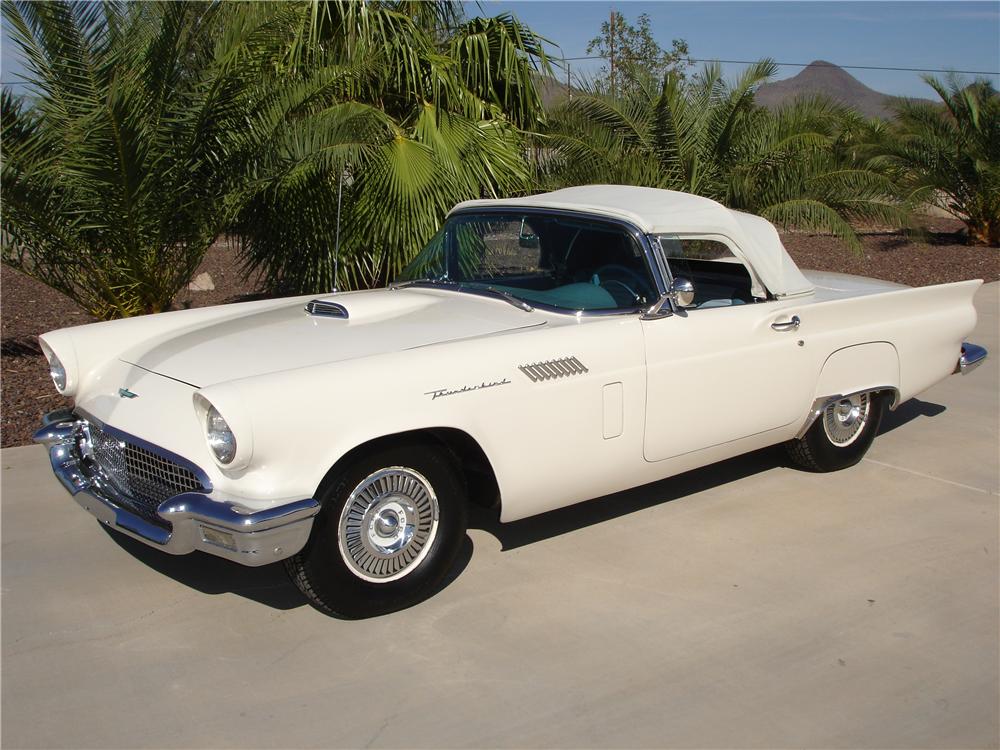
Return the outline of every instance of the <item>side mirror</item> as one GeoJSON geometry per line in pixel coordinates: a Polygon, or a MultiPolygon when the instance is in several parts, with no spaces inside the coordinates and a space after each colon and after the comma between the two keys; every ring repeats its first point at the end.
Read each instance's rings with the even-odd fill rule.
{"type": "Polygon", "coordinates": [[[676,305],[683,308],[691,306],[694,302],[695,296],[695,289],[691,280],[684,277],[677,277],[672,280],[669,292],[670,297],[676,305]]]}
{"type": "Polygon", "coordinates": [[[693,304],[695,296],[694,284],[689,279],[682,277],[677,277],[672,282],[668,291],[640,317],[644,320],[652,320],[670,316],[676,312],[684,317],[688,313],[683,309],[693,304]]]}

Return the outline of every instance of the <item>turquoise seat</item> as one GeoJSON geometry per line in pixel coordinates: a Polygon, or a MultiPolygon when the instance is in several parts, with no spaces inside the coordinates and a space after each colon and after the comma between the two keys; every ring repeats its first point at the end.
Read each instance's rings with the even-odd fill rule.
{"type": "Polygon", "coordinates": [[[519,288],[492,285],[495,289],[508,291],[523,299],[566,309],[579,310],[614,309],[618,306],[614,298],[603,288],[592,283],[578,282],[543,291],[519,288]]]}

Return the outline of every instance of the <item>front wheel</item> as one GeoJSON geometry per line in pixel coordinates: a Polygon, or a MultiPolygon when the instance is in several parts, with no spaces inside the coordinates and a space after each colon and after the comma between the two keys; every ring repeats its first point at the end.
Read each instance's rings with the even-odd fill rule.
{"type": "Polygon", "coordinates": [[[301,552],[285,561],[289,575],[314,606],[327,613],[352,618],[369,617],[401,609],[430,596],[450,569],[466,531],[466,500],[464,487],[449,453],[420,443],[382,448],[356,460],[326,480],[317,495],[322,507],[307,545],[301,552]]]}
{"type": "Polygon", "coordinates": [[[866,453],[879,429],[886,401],[881,393],[867,392],[842,398],[828,404],[803,437],[785,443],[788,454],[795,464],[810,471],[825,472],[833,471],[856,465],[866,453]]]}

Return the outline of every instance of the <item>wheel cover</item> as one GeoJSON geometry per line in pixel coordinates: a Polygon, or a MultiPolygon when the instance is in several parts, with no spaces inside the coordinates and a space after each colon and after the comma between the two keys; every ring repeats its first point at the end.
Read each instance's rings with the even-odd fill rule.
{"type": "Polygon", "coordinates": [[[429,551],[437,532],[439,516],[438,500],[429,481],[413,469],[402,467],[387,467],[371,474],[359,483],[346,501],[340,517],[338,543],[341,556],[352,572],[368,582],[383,583],[399,579],[416,569],[429,551]]]}
{"type": "Polygon", "coordinates": [[[839,447],[844,447],[851,444],[861,436],[868,421],[871,403],[869,394],[862,393],[835,401],[826,407],[823,416],[824,431],[828,439],[835,445],[839,447]]]}

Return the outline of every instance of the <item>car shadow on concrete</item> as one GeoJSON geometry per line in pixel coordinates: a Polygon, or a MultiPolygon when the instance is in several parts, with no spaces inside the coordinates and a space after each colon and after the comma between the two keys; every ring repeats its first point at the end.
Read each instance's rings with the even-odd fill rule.
{"type": "Polygon", "coordinates": [[[946,406],[913,398],[902,404],[895,411],[888,411],[884,414],[879,434],[885,434],[914,420],[923,417],[935,417],[946,411],[946,406]]]}
{"type": "Polygon", "coordinates": [[[499,541],[503,550],[511,550],[617,518],[785,465],[784,451],[778,446],[772,446],[662,480],[513,522],[500,523],[497,511],[477,508],[470,515],[469,526],[488,532],[499,541]]]}
{"type": "MultiPolygon", "coordinates": [[[[474,506],[470,509],[469,527],[486,531],[499,541],[503,550],[509,550],[568,533],[776,468],[791,466],[781,446],[772,446],[663,480],[510,523],[500,524],[497,511],[474,506]]],[[[288,610],[308,605],[308,601],[290,580],[280,563],[250,568],[200,552],[179,556],[166,554],[122,534],[102,526],[111,539],[132,556],[154,570],[202,593],[213,595],[232,593],[275,609],[288,610]]],[[[880,434],[893,430],[915,419],[936,416],[945,411],[945,406],[913,399],[884,416],[880,434]]],[[[473,541],[467,535],[452,569],[432,595],[446,588],[461,574],[471,559],[474,549],[473,541]]]]}
{"type": "MultiPolygon", "coordinates": [[[[794,469],[782,445],[762,449],[655,482],[506,524],[500,523],[496,509],[475,508],[470,512],[469,526],[489,533],[499,541],[503,550],[510,550],[581,529],[735,481],[779,467],[794,469]]],[[[884,434],[921,417],[934,417],[946,411],[943,405],[911,399],[894,411],[885,413],[879,433],[884,434]]]]}
{"type": "MultiPolygon", "coordinates": [[[[213,595],[232,593],[278,610],[289,610],[309,605],[308,600],[290,580],[282,564],[278,563],[252,568],[201,552],[178,556],[164,553],[105,526],[100,526],[116,544],[136,559],[155,571],[201,593],[213,595]]],[[[467,535],[452,569],[431,595],[435,595],[453,582],[467,566],[473,554],[473,542],[467,535]]]]}

